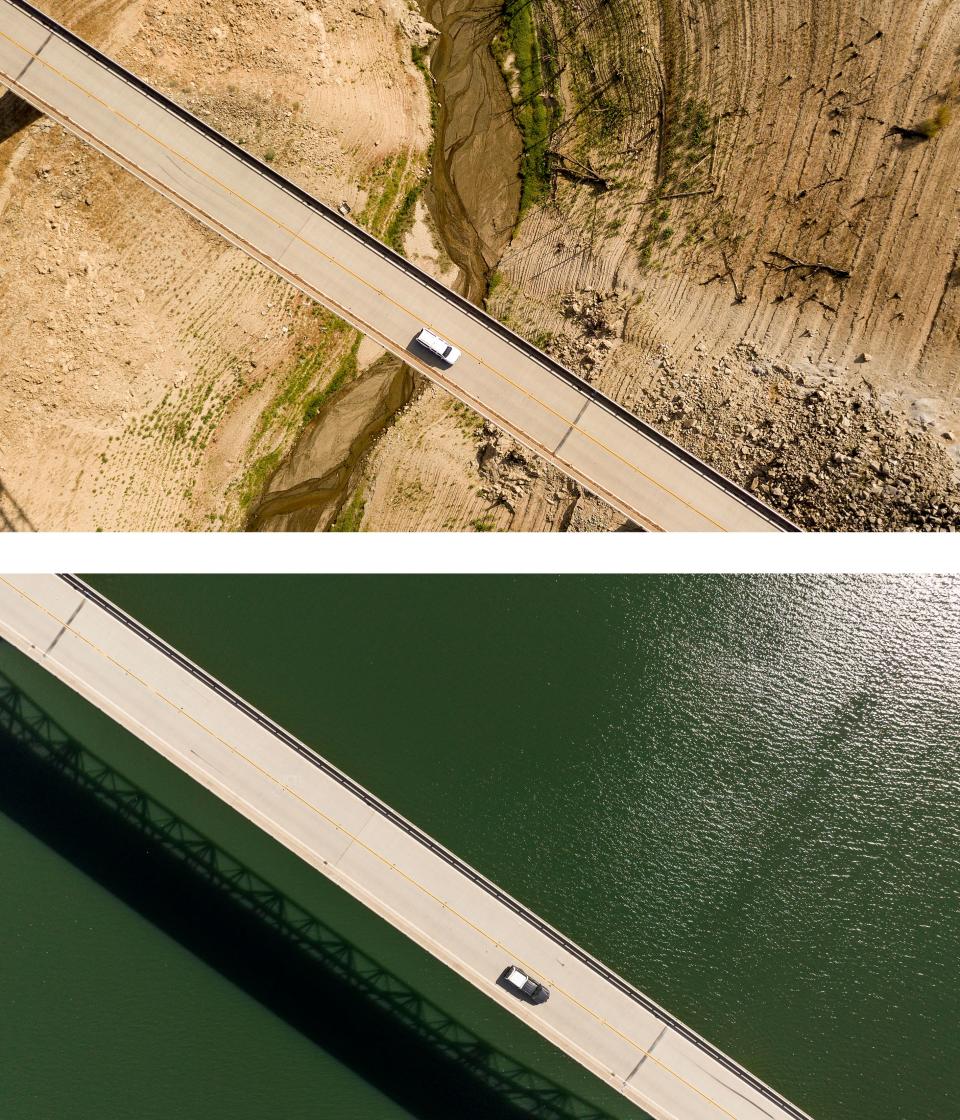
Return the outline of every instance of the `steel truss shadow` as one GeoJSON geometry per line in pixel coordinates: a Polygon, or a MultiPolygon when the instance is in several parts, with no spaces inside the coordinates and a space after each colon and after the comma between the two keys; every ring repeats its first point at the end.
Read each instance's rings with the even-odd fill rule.
{"type": "Polygon", "coordinates": [[[0,144],[40,118],[43,114],[10,90],[6,90],[0,97],[0,144]]]}
{"type": "MultiPolygon", "coordinates": [[[[11,493],[0,479],[0,531],[37,531],[35,527],[23,509],[16,501],[11,493]]],[[[0,105],[2,105],[2,98],[0,98],[0,105]]]]}
{"type": "Polygon", "coordinates": [[[5,812],[297,1029],[423,1120],[536,1117],[545,1120],[611,1120],[610,1116],[492,1046],[195,829],[78,742],[0,672],[0,811],[5,812]]]}

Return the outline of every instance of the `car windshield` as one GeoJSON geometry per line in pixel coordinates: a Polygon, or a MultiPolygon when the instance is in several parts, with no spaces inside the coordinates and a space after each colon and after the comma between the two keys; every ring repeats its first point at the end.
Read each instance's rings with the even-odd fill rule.
{"type": "Polygon", "coordinates": [[[443,357],[448,357],[453,349],[453,345],[447,345],[443,353],[443,357]]]}

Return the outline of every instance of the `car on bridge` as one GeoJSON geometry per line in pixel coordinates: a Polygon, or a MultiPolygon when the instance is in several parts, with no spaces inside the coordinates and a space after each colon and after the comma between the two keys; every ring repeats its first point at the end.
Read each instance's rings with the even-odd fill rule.
{"type": "Polygon", "coordinates": [[[509,965],[501,975],[498,982],[513,994],[535,1005],[544,1004],[549,998],[550,992],[546,986],[530,978],[525,972],[513,965],[509,965]]]}
{"type": "Polygon", "coordinates": [[[415,340],[418,344],[443,361],[446,365],[452,365],[461,355],[461,351],[427,328],[423,328],[417,335],[415,340]]]}

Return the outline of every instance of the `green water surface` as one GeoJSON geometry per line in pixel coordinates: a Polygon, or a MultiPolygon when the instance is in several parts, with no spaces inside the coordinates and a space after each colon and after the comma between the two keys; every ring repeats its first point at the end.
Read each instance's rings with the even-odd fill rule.
{"type": "MultiPolygon", "coordinates": [[[[93,577],[97,587],[821,1120],[952,1120],[960,1097],[960,919],[960,732],[960,584],[940,577],[93,577]]],[[[0,1118],[14,1120],[394,1118],[429,1115],[428,1089],[412,1101],[398,1078],[338,1050],[337,1025],[315,1008],[327,1041],[318,1042],[203,956],[85,866],[83,827],[67,846],[54,846],[42,823],[0,812],[0,1118]]],[[[75,736],[484,1038],[616,1117],[640,1116],[636,1110],[10,648],[0,646],[0,669],[75,736]]],[[[391,1040],[371,1028],[370,1052],[384,1060],[391,1040]]]]}

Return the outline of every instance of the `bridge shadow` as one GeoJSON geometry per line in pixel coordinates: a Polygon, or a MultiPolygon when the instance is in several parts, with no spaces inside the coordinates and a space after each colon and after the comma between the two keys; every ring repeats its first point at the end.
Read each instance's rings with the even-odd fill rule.
{"type": "Polygon", "coordinates": [[[42,113],[12,91],[8,90],[0,97],[0,144],[15,135],[41,117],[42,113]]]}
{"type": "MultiPolygon", "coordinates": [[[[0,531],[14,532],[19,531],[37,531],[33,523],[2,481],[0,479],[0,531]]],[[[0,97],[0,103],[4,100],[0,97]]]]}
{"type": "Polygon", "coordinates": [[[422,1120],[538,1117],[544,1120],[611,1120],[610,1116],[502,1052],[428,1000],[317,917],[286,896],[78,742],[0,672],[0,809],[292,1026],[422,1120]]]}

